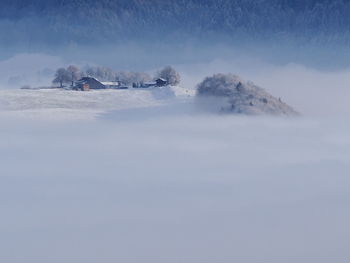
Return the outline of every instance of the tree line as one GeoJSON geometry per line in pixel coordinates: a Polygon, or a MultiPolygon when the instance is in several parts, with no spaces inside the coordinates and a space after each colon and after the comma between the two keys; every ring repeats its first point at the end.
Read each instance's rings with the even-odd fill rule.
{"type": "Polygon", "coordinates": [[[158,78],[166,80],[168,85],[172,85],[174,86],[179,84],[181,80],[180,74],[171,66],[167,66],[160,70],[152,77],[150,74],[142,72],[115,71],[110,68],[99,66],[87,66],[81,69],[75,65],[71,65],[66,68],[58,68],[55,73],[53,81],[52,80],[53,84],[58,84],[62,88],[66,85],[74,86],[74,83],[84,77],[92,77],[97,79],[103,82],[112,82],[116,81],[126,86],[130,86],[133,84],[140,84],[154,80],[158,78]]]}

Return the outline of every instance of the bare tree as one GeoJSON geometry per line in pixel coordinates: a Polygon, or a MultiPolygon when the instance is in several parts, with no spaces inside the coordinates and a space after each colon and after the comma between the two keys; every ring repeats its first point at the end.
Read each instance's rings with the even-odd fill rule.
{"type": "Polygon", "coordinates": [[[70,80],[70,75],[68,71],[64,68],[58,68],[55,74],[55,79],[54,77],[53,83],[59,83],[61,88],[63,88],[63,84],[66,83],[68,83],[70,80]]]}
{"type": "Polygon", "coordinates": [[[174,86],[179,84],[181,80],[180,74],[173,68],[170,66],[168,66],[166,67],[157,73],[157,77],[165,79],[167,81],[168,85],[170,85],[174,86]]]}
{"type": "Polygon", "coordinates": [[[74,82],[80,79],[81,77],[80,69],[77,67],[73,65],[71,65],[67,68],[67,72],[68,72],[70,77],[71,85],[74,86],[74,82]]]}
{"type": "Polygon", "coordinates": [[[147,73],[131,72],[126,72],[122,71],[116,73],[116,79],[125,85],[130,85],[133,83],[141,83],[146,82],[151,80],[151,78],[147,73]]]}
{"type": "Polygon", "coordinates": [[[86,66],[84,69],[82,74],[87,77],[94,77],[95,75],[95,69],[94,67],[86,66]]]}
{"type": "Polygon", "coordinates": [[[96,78],[97,79],[101,81],[118,81],[122,83],[124,85],[130,85],[133,83],[141,83],[149,81],[151,81],[151,76],[146,73],[139,72],[117,71],[113,71],[112,69],[105,67],[96,66],[94,67],[88,66],[84,68],[83,75],[96,78]]]}
{"type": "Polygon", "coordinates": [[[96,66],[98,67],[91,67],[89,66],[85,68],[85,72],[83,74],[90,77],[93,77],[101,81],[114,81],[116,78],[116,73],[111,69],[106,67],[102,67],[96,66]]]}

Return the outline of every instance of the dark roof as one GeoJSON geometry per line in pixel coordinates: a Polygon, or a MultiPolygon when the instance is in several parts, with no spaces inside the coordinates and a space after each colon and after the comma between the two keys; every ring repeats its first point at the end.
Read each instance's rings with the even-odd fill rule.
{"type": "Polygon", "coordinates": [[[82,77],[78,82],[77,80],[76,85],[80,85],[89,84],[91,89],[102,89],[106,88],[100,81],[95,78],[91,77],[82,77]]]}

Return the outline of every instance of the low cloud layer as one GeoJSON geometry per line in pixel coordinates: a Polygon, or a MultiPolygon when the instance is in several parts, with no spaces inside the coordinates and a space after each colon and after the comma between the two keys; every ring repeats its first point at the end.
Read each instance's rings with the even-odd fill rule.
{"type": "Polygon", "coordinates": [[[236,261],[252,263],[269,262],[315,262],[326,263],[330,261],[345,262],[348,258],[347,240],[350,234],[347,227],[350,217],[347,207],[349,178],[350,126],[343,123],[306,120],[290,120],[203,115],[194,117],[183,113],[153,117],[148,118],[119,120],[111,118],[105,121],[63,124],[31,123],[12,124],[4,121],[0,133],[0,152],[2,159],[0,170],[0,196],[2,211],[0,229],[1,261],[15,263],[29,262],[42,263],[46,262],[93,263],[97,261],[148,262],[221,262],[236,261]]]}
{"type": "Polygon", "coordinates": [[[55,69],[63,64],[63,60],[58,57],[40,54],[18,54],[10,58],[0,61],[0,89],[13,88],[19,88],[24,85],[31,85],[35,86],[46,85],[51,82],[53,74],[55,69]]]}

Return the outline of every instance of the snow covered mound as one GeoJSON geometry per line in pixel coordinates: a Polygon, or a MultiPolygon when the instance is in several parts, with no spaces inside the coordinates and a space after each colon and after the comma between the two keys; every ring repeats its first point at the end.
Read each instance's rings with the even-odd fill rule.
{"type": "Polygon", "coordinates": [[[250,82],[246,82],[236,75],[230,74],[217,74],[213,76],[205,78],[206,79],[197,86],[197,101],[199,106],[208,110],[214,111],[238,113],[238,114],[259,115],[267,114],[270,115],[276,115],[295,116],[299,114],[291,107],[285,103],[269,94],[263,89],[250,82]]]}

